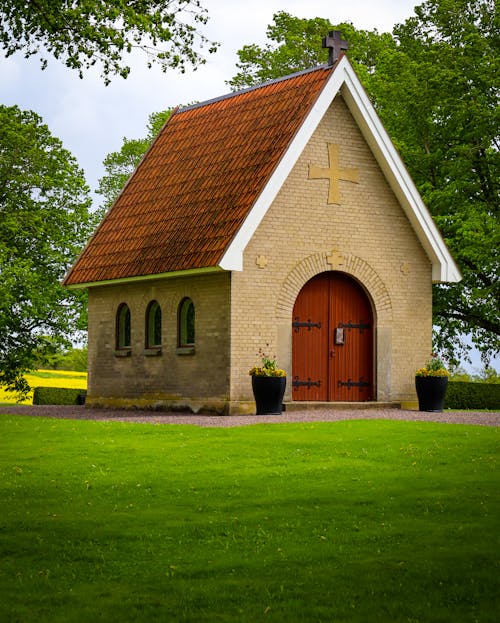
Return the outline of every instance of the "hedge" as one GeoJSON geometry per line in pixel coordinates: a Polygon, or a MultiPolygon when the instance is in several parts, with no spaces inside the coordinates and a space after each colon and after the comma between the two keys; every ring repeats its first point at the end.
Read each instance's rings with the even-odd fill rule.
{"type": "Polygon", "coordinates": [[[33,405],[67,405],[84,404],[87,390],[70,388],[48,387],[37,387],[34,389],[33,400],[33,405]]]}
{"type": "Polygon", "coordinates": [[[445,398],[444,405],[444,409],[457,409],[500,410],[500,384],[496,384],[464,382],[449,382],[445,398]]]}
{"type": "MultiPolygon", "coordinates": [[[[500,384],[496,384],[461,382],[449,382],[444,404],[444,409],[475,409],[500,410],[500,384]]],[[[46,387],[35,387],[33,398],[33,405],[64,405],[85,404],[86,390],[70,388],[46,387]]]]}

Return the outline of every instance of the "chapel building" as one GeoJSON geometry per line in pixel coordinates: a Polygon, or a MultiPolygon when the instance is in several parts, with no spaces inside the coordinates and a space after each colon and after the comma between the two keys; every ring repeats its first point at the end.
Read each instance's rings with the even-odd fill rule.
{"type": "Polygon", "coordinates": [[[172,114],[64,281],[67,287],[88,289],[89,353],[88,406],[129,407],[218,412],[223,414],[256,413],[248,370],[259,363],[258,350],[277,357],[278,365],[287,371],[286,409],[335,402],[400,404],[415,400],[414,373],[429,358],[432,348],[432,283],[460,281],[459,271],[418,192],[345,54],[339,53],[330,63],[209,101],[178,109],[172,114]]]}

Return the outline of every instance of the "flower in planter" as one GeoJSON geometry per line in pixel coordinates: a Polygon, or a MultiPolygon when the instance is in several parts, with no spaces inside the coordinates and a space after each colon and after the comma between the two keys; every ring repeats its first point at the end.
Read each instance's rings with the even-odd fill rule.
{"type": "Polygon", "coordinates": [[[282,369],[277,367],[276,358],[277,357],[273,356],[266,355],[262,349],[260,349],[258,354],[261,360],[262,366],[255,366],[249,371],[249,375],[253,376],[270,377],[286,377],[286,372],[282,369]]]}
{"type": "Polygon", "coordinates": [[[429,359],[424,367],[417,370],[415,376],[418,377],[448,377],[450,374],[440,357],[436,353],[432,353],[431,359],[429,359]]]}

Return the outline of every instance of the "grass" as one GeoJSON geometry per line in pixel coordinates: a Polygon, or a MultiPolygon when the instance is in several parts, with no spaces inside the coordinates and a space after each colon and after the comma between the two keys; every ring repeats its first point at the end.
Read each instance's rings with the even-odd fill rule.
{"type": "Polygon", "coordinates": [[[225,429],[62,420],[2,415],[0,427],[0,621],[29,623],[118,622],[366,622],[495,622],[499,620],[499,555],[500,481],[497,463],[500,429],[475,426],[381,421],[264,425],[225,429]]]}
{"type": "MultiPolygon", "coordinates": [[[[38,370],[24,376],[32,389],[39,386],[50,387],[59,387],[81,389],[87,389],[87,373],[83,372],[56,370],[38,370]]],[[[16,393],[7,391],[0,385],[0,404],[13,404],[18,402],[16,393]]],[[[24,400],[18,404],[32,404],[33,396],[33,391],[31,391],[24,400]]]]}

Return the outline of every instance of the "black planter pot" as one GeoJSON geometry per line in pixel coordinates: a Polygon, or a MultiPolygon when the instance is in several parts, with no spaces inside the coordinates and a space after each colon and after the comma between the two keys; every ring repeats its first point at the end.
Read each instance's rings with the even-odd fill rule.
{"type": "Polygon", "coordinates": [[[256,404],[256,415],[277,414],[282,414],[282,403],[286,385],[286,377],[252,376],[252,388],[256,404]]]}
{"type": "Polygon", "coordinates": [[[444,400],[448,383],[448,376],[436,376],[420,377],[416,376],[415,379],[416,390],[419,403],[419,411],[442,412],[443,410],[444,400]]]}

